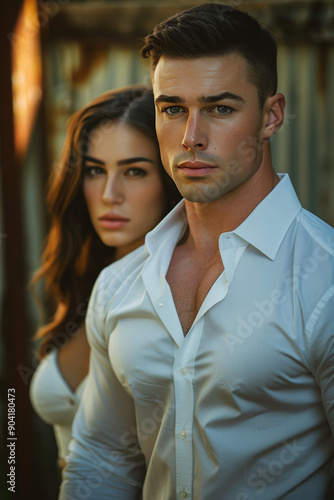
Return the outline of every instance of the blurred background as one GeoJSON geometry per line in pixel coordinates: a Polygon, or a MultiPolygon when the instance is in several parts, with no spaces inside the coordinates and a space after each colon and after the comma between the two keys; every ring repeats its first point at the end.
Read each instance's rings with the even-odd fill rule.
{"type": "MultiPolygon", "coordinates": [[[[2,442],[0,453],[1,487],[0,499],[13,498],[7,490],[8,450],[5,443],[7,435],[7,388],[16,389],[16,498],[27,500],[33,499],[56,500],[60,477],[56,464],[57,453],[52,430],[35,415],[30,405],[28,392],[30,380],[37,365],[35,356],[36,346],[32,341],[39,319],[37,308],[28,290],[28,283],[38,266],[49,221],[45,206],[45,185],[50,171],[56,164],[64,139],[68,118],[76,110],[104,91],[133,83],[149,83],[148,63],[139,54],[142,39],[158,22],[175,13],[204,2],[187,0],[147,0],[143,1],[81,0],[2,0],[0,7],[1,44],[0,95],[0,294],[0,370],[1,396],[0,407],[2,442]]],[[[223,1],[247,11],[264,23],[277,37],[279,51],[278,66],[279,90],[286,95],[287,109],[285,124],[273,140],[274,165],[278,171],[289,173],[303,206],[334,226],[334,1],[284,0],[250,1],[223,1]]]]}

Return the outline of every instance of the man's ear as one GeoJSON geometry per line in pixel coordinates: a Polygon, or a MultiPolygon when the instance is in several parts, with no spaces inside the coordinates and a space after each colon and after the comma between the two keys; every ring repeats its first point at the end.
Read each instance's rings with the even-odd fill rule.
{"type": "Polygon", "coordinates": [[[264,115],[265,119],[263,131],[263,139],[269,139],[279,130],[283,123],[284,118],[285,106],[286,104],[284,95],[280,93],[277,93],[272,96],[268,97],[265,103],[264,108],[264,115]]]}

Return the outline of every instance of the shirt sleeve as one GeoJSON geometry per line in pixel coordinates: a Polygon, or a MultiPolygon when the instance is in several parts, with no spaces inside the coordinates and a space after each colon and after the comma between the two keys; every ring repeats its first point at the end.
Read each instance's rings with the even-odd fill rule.
{"type": "Polygon", "coordinates": [[[321,392],[321,396],[324,407],[331,430],[334,438],[334,284],[322,298],[315,309],[308,323],[307,328],[310,340],[309,347],[309,357],[311,361],[310,365],[321,392]]]}
{"type": "Polygon", "coordinates": [[[63,480],[60,491],[59,500],[68,500],[80,498],[91,498],[95,500],[111,499],[115,500],[136,500],[140,498],[145,472],[145,463],[136,438],[136,423],[134,406],[132,398],[124,389],[117,378],[111,366],[108,354],[108,340],[112,325],[106,319],[111,294],[104,286],[105,281],[100,276],[94,288],[89,305],[86,320],[87,334],[91,348],[90,369],[82,400],[74,421],[69,454],[66,458],[67,464],[63,472],[63,480]]]}

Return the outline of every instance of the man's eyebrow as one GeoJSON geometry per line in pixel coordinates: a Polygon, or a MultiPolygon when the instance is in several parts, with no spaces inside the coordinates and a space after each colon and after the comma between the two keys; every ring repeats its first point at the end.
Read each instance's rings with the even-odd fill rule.
{"type": "Polygon", "coordinates": [[[244,103],[244,99],[240,96],[232,93],[230,92],[223,92],[221,93],[216,95],[208,96],[203,96],[198,100],[202,103],[214,103],[223,100],[231,100],[238,101],[244,103]]]}
{"type": "Polygon", "coordinates": [[[155,104],[159,103],[160,102],[179,103],[183,103],[185,102],[184,99],[178,96],[171,96],[163,94],[162,94],[155,98],[155,104]]]}
{"type": "MultiPolygon", "coordinates": [[[[226,91],[215,95],[206,96],[202,96],[198,99],[200,103],[208,104],[218,102],[222,100],[232,100],[244,103],[244,99],[240,96],[230,92],[226,91]]],[[[181,104],[185,102],[185,99],[179,96],[174,96],[162,94],[155,99],[156,104],[161,102],[181,104]]]]}

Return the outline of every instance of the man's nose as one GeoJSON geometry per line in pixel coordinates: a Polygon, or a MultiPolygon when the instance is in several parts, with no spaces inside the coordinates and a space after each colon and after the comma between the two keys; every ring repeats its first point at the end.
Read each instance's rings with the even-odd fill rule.
{"type": "Polygon", "coordinates": [[[208,143],[207,134],[207,130],[205,130],[205,126],[204,119],[199,112],[190,112],[187,119],[185,131],[182,142],[182,146],[187,149],[192,150],[201,149],[206,149],[208,143]]]}

